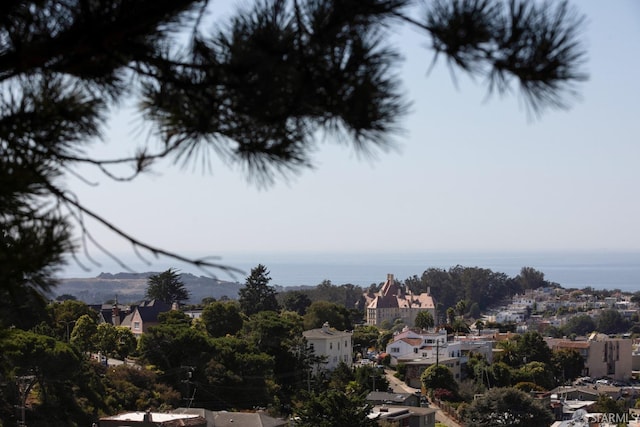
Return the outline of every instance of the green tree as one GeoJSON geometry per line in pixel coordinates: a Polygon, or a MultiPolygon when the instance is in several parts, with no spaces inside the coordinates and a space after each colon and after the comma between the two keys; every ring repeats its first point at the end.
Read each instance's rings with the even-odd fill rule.
{"type": "Polygon", "coordinates": [[[371,364],[357,367],[354,372],[355,380],[358,386],[358,390],[362,392],[379,391],[386,391],[389,387],[389,383],[383,370],[373,366],[371,364]]]}
{"type": "Polygon", "coordinates": [[[472,302],[469,308],[469,316],[474,319],[479,319],[482,313],[480,307],[478,303],[474,301],[475,302],[472,302]]]}
{"type": "Polygon", "coordinates": [[[463,408],[461,415],[466,427],[484,427],[507,426],[536,427],[550,425],[553,421],[553,417],[550,411],[526,393],[513,388],[492,388],[482,396],[463,408]]]}
{"type": "Polygon", "coordinates": [[[547,364],[541,362],[533,361],[523,365],[513,373],[513,382],[517,383],[524,382],[531,382],[536,384],[539,386],[549,390],[555,386],[554,370],[547,364]]]}
{"type": "Polygon", "coordinates": [[[468,334],[470,332],[470,328],[462,318],[459,318],[454,320],[453,324],[451,326],[455,332],[460,333],[468,334]]]}
{"type": "Polygon", "coordinates": [[[122,326],[115,326],[116,334],[116,340],[115,355],[119,358],[123,360],[125,359],[136,350],[137,344],[137,339],[133,334],[130,328],[122,326]]]}
{"type": "Polygon", "coordinates": [[[87,352],[95,350],[95,342],[94,337],[97,331],[97,323],[90,315],[82,315],[76,322],[71,334],[70,341],[72,344],[82,351],[87,352]]]}
{"type": "Polygon", "coordinates": [[[380,336],[380,330],[376,326],[372,325],[362,325],[356,327],[353,332],[352,338],[354,349],[358,349],[361,353],[362,352],[366,353],[366,350],[370,347],[376,347],[378,340],[380,336]]]}
{"type": "Polygon", "coordinates": [[[175,302],[179,303],[189,299],[189,293],[176,270],[171,268],[159,274],[149,276],[147,282],[146,297],[152,299],[156,299],[170,304],[175,302]]]}
{"type": "Polygon", "coordinates": [[[513,370],[506,363],[500,362],[496,362],[491,364],[488,370],[488,378],[486,378],[486,384],[488,388],[495,387],[508,387],[512,385],[513,370]]]}
{"type": "Polygon", "coordinates": [[[51,316],[52,325],[57,332],[56,336],[63,340],[68,341],[70,338],[72,329],[77,321],[81,316],[86,315],[97,321],[98,317],[97,312],[89,307],[86,303],[75,300],[66,300],[60,303],[50,303],[47,308],[51,316]]]}
{"type": "Polygon", "coordinates": [[[331,427],[342,426],[365,427],[375,427],[377,422],[367,417],[371,407],[367,404],[362,396],[356,393],[346,393],[342,391],[333,389],[317,394],[312,394],[299,402],[295,412],[294,425],[297,427],[331,427]]]}
{"type": "Polygon", "coordinates": [[[310,166],[316,137],[324,131],[338,132],[342,138],[363,149],[385,146],[407,110],[395,68],[400,54],[384,34],[402,24],[420,30],[437,57],[444,56],[462,72],[488,77],[490,89],[504,94],[515,81],[527,103],[536,112],[548,107],[562,107],[575,92],[574,84],[587,78],[582,69],[585,52],[578,38],[582,20],[565,2],[547,3],[516,1],[504,5],[500,0],[455,3],[449,8],[437,2],[416,14],[414,1],[376,1],[349,3],[330,1],[258,2],[249,10],[241,10],[227,23],[220,24],[206,34],[201,28],[203,3],[195,0],[126,2],[103,0],[88,3],[70,0],[62,7],[56,2],[5,2],[1,11],[5,19],[0,26],[0,83],[1,87],[0,166],[0,231],[2,301],[13,295],[7,290],[21,288],[45,290],[52,286],[53,270],[62,263],[62,255],[72,251],[70,226],[79,220],[81,233],[89,233],[83,218],[93,218],[139,249],[204,266],[218,266],[205,260],[192,260],[141,242],[87,206],[64,186],[64,179],[79,165],[93,166],[113,179],[132,179],[166,158],[181,162],[198,161],[198,154],[210,149],[232,161],[242,162],[259,182],[268,182],[275,174],[310,166]],[[107,127],[108,111],[118,111],[125,103],[137,106],[140,115],[162,141],[162,148],[153,153],[144,143],[134,156],[125,155],[103,160],[89,156],[87,148],[107,127]],[[120,177],[121,165],[132,166],[133,176],[120,177]],[[53,203],[38,203],[47,198],[53,203]]]}
{"type": "Polygon", "coordinates": [[[33,376],[40,389],[40,396],[43,405],[54,405],[65,397],[60,394],[69,393],[72,381],[76,377],[77,369],[80,361],[78,356],[71,346],[53,338],[22,330],[16,328],[0,332],[0,352],[3,362],[0,368],[0,372],[4,378],[10,378],[13,384],[17,376],[33,376]]]}
{"type": "Polygon", "coordinates": [[[622,316],[618,310],[612,309],[605,309],[607,310],[602,310],[597,319],[597,330],[605,334],[611,334],[625,332],[629,329],[629,324],[622,316]]]}
{"type": "Polygon", "coordinates": [[[105,356],[115,356],[118,346],[118,332],[113,324],[105,323],[97,324],[96,333],[93,338],[94,342],[94,347],[105,356]]]}
{"type": "Polygon", "coordinates": [[[270,279],[269,272],[264,265],[260,264],[252,269],[250,274],[246,279],[244,287],[239,290],[239,301],[242,312],[249,316],[262,311],[279,311],[279,305],[277,301],[275,289],[269,285],[270,279]]]}
{"type": "Polygon", "coordinates": [[[464,317],[465,314],[468,306],[467,302],[463,300],[461,300],[456,303],[455,310],[460,317],[464,317]]]}
{"type": "Polygon", "coordinates": [[[622,414],[627,412],[626,408],[623,402],[618,402],[608,395],[606,394],[600,394],[592,410],[595,412],[610,414],[622,414]]]}
{"type": "Polygon", "coordinates": [[[446,311],[448,322],[451,326],[454,323],[455,319],[455,310],[453,307],[449,307],[446,311]]]}
{"type": "Polygon", "coordinates": [[[325,301],[315,301],[308,307],[304,317],[304,325],[305,329],[312,329],[321,327],[326,322],[328,322],[330,326],[343,331],[352,329],[349,311],[343,306],[325,301]]]}
{"type": "Polygon", "coordinates": [[[227,336],[212,339],[210,352],[213,356],[207,362],[204,370],[207,386],[202,399],[206,400],[208,396],[215,401],[214,408],[221,409],[231,406],[242,408],[272,405],[276,391],[274,371],[275,358],[272,356],[258,350],[254,345],[247,341],[236,337],[227,336]],[[251,389],[251,393],[246,392],[251,389]]]}
{"type": "Polygon", "coordinates": [[[302,385],[302,381],[307,379],[302,375],[308,371],[302,349],[304,345],[302,334],[303,329],[301,318],[297,316],[290,316],[291,311],[280,314],[273,311],[261,311],[251,316],[243,326],[242,335],[257,351],[265,353],[274,358],[274,364],[273,371],[280,387],[277,394],[278,398],[283,404],[288,403],[302,385]]]}
{"type": "Polygon", "coordinates": [[[421,383],[426,390],[445,389],[453,392],[457,392],[457,384],[450,370],[445,366],[441,364],[434,364],[425,369],[421,376],[421,383]]]}
{"type": "Polygon", "coordinates": [[[553,351],[552,356],[552,365],[554,368],[554,372],[558,383],[562,383],[573,380],[579,377],[583,374],[585,360],[577,349],[562,349],[560,350],[553,351]]]}
{"type": "Polygon", "coordinates": [[[120,365],[105,370],[103,383],[104,391],[104,400],[112,412],[133,411],[145,411],[150,409],[154,411],[160,411],[180,406],[182,402],[180,393],[174,389],[160,381],[157,374],[151,370],[125,365],[120,365]]]}
{"type": "Polygon", "coordinates": [[[531,267],[522,267],[520,274],[515,278],[519,282],[523,290],[531,289],[535,289],[547,286],[548,284],[544,277],[544,273],[535,269],[531,267]]]}
{"type": "Polygon", "coordinates": [[[518,348],[517,344],[514,340],[509,339],[500,341],[496,344],[496,348],[500,351],[496,355],[496,361],[501,361],[512,367],[520,365],[522,361],[519,356],[518,348]]]}
{"type": "Polygon", "coordinates": [[[429,329],[435,327],[435,322],[432,314],[428,311],[420,311],[416,316],[414,322],[415,326],[421,329],[429,329]]]}
{"type": "Polygon", "coordinates": [[[595,322],[592,317],[586,314],[581,314],[579,315],[571,316],[567,321],[562,327],[563,334],[568,336],[572,334],[581,335],[585,335],[595,331],[597,327],[595,322]]]}
{"type": "Polygon", "coordinates": [[[518,337],[517,338],[517,350],[518,358],[524,363],[532,362],[534,361],[541,362],[548,365],[551,361],[551,350],[540,333],[529,331],[518,337]]]}
{"type": "Polygon", "coordinates": [[[203,310],[201,318],[209,335],[213,337],[220,337],[228,334],[233,335],[242,329],[243,319],[241,315],[239,303],[232,301],[226,302],[214,302],[206,306],[203,310]]]}
{"type": "Polygon", "coordinates": [[[285,310],[294,311],[300,315],[304,315],[307,309],[311,304],[312,302],[306,293],[299,291],[290,291],[280,294],[282,300],[281,305],[285,310]]]}

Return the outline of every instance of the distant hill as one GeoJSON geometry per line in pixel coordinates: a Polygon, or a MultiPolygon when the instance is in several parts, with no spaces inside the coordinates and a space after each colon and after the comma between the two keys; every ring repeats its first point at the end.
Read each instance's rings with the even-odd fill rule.
{"type": "MultiPolygon", "coordinates": [[[[119,302],[126,303],[135,302],[143,299],[146,291],[148,277],[161,272],[146,272],[144,273],[102,273],[94,278],[73,278],[61,279],[59,285],[54,289],[53,297],[65,294],[71,295],[88,304],[100,304],[106,301],[113,300],[117,296],[119,302]]],[[[224,296],[237,300],[239,289],[245,285],[235,282],[223,281],[205,276],[198,276],[188,273],[182,273],[181,278],[192,298],[186,303],[196,304],[206,297],[212,297],[218,299],[224,296]]]]}

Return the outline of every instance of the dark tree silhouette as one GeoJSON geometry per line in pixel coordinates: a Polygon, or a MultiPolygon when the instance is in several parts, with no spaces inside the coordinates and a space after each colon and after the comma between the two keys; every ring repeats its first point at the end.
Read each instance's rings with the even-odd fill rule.
{"type": "Polygon", "coordinates": [[[423,329],[427,329],[431,328],[435,326],[435,322],[432,314],[428,311],[422,311],[417,314],[414,322],[416,327],[423,329]]]}
{"type": "Polygon", "coordinates": [[[147,283],[146,297],[159,300],[168,303],[181,302],[189,299],[189,293],[185,287],[184,283],[180,280],[180,276],[176,270],[172,269],[169,269],[159,274],[150,276],[147,283]]]}
{"type": "Polygon", "coordinates": [[[514,388],[492,388],[480,398],[476,399],[463,409],[462,417],[466,426],[473,427],[489,427],[501,425],[516,425],[524,427],[535,427],[552,424],[553,418],[551,412],[540,403],[536,401],[526,393],[514,388]]]}
{"type": "Polygon", "coordinates": [[[279,305],[276,298],[276,292],[274,288],[268,285],[270,281],[269,272],[264,265],[260,264],[251,270],[251,274],[246,279],[245,286],[239,290],[239,301],[241,309],[245,314],[250,315],[263,311],[275,311],[279,310],[279,305]]]}
{"type": "Polygon", "coordinates": [[[158,160],[168,158],[182,164],[205,159],[210,151],[233,163],[240,163],[259,185],[311,165],[317,135],[329,134],[364,151],[390,147],[409,104],[400,93],[399,51],[391,45],[389,32],[403,24],[422,32],[436,59],[443,57],[456,69],[485,79],[490,92],[504,94],[517,84],[534,114],[550,107],[566,107],[577,89],[575,85],[587,77],[582,70],[585,54],[578,37],[583,19],[565,2],[435,0],[422,5],[416,0],[258,0],[251,9],[240,10],[228,23],[210,23],[203,15],[217,3],[204,0],[58,0],[30,1],[6,0],[0,7],[0,134],[0,297],[12,297],[13,288],[27,286],[44,291],[53,284],[51,277],[65,254],[72,252],[71,225],[77,225],[89,261],[91,247],[114,256],[94,239],[84,220],[91,217],[131,243],[138,254],[164,255],[202,267],[228,268],[207,259],[193,259],[147,244],[85,205],[64,184],[66,175],[79,176],[77,166],[92,166],[114,180],[128,181],[151,169],[158,160]],[[161,141],[159,148],[146,143],[128,150],[136,155],[117,154],[107,159],[87,156],[87,148],[104,134],[110,113],[123,107],[126,101],[133,101],[152,136],[161,141]]]}

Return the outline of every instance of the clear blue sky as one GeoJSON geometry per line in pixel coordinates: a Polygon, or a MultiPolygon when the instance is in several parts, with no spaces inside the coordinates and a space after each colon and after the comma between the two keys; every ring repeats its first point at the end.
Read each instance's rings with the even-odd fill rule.
{"type": "MultiPolygon", "coordinates": [[[[93,188],[71,177],[67,184],[85,204],[136,237],[158,247],[198,256],[219,255],[223,261],[247,253],[392,253],[436,251],[640,250],[640,91],[640,2],[585,0],[573,3],[587,18],[583,39],[587,49],[590,80],[580,86],[581,98],[567,111],[548,110],[539,120],[529,118],[517,94],[486,99],[486,87],[482,81],[473,82],[458,72],[457,88],[444,61],[427,74],[432,52],[422,47],[427,40],[408,30],[398,40],[407,59],[400,68],[407,97],[413,102],[412,110],[402,123],[406,132],[397,139],[398,151],[379,154],[375,160],[359,159],[352,148],[326,141],[318,145],[316,168],[262,190],[248,183],[241,171],[213,161],[213,173],[158,164],[155,174],[143,176],[132,183],[112,183],[97,172],[82,170],[88,179],[100,184],[93,188]]],[[[129,111],[114,117],[104,142],[96,145],[95,154],[105,157],[132,153],[147,134],[140,131],[141,120],[129,111]]],[[[100,244],[129,260],[134,256],[129,244],[95,223],[86,222],[100,244]]],[[[90,248],[91,254],[100,259],[99,250],[90,248]]]]}

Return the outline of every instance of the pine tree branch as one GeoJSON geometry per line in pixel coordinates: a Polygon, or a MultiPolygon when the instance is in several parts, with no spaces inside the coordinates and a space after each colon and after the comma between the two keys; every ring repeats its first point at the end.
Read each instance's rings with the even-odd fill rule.
{"type": "Polygon", "coordinates": [[[145,243],[129,234],[101,216],[87,208],[80,203],[66,195],[64,192],[48,182],[44,184],[51,194],[55,196],[60,201],[76,209],[83,214],[89,216],[109,229],[117,235],[130,242],[134,247],[141,248],[148,251],[157,257],[163,256],[195,266],[206,271],[206,268],[212,268],[224,271],[229,274],[238,273],[240,274],[244,272],[237,268],[211,262],[204,259],[196,259],[183,256],[171,251],[168,251],[145,243]]]}

